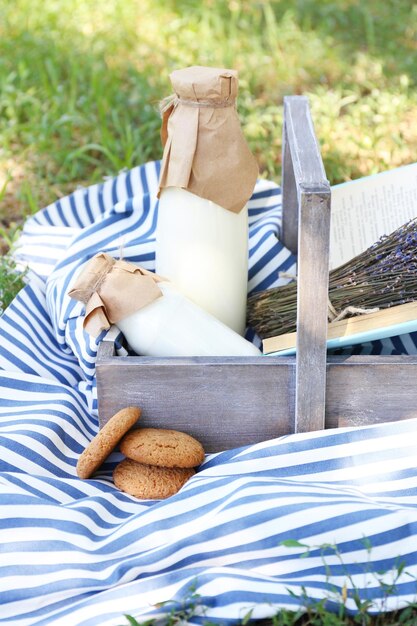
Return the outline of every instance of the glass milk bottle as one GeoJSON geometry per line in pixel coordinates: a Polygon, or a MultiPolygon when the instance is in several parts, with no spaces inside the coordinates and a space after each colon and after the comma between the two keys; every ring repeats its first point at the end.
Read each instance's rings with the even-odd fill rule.
{"type": "Polygon", "coordinates": [[[192,67],[173,72],[170,76],[175,95],[169,99],[164,114],[162,137],[165,144],[159,186],[159,201],[156,243],[156,272],[169,279],[184,295],[241,335],[245,331],[248,270],[248,225],[247,202],[253,191],[258,172],[257,164],[244,139],[236,111],[237,75],[236,71],[202,67],[192,67]]]}
{"type": "Polygon", "coordinates": [[[260,356],[260,351],[251,343],[187,298],[171,284],[161,277],[140,267],[122,260],[116,260],[105,253],[99,253],[86,264],[78,275],[69,293],[70,297],[85,303],[84,330],[95,337],[115,323],[122,332],[129,346],[139,355],[161,357],[170,356],[260,356]]]}
{"type": "Polygon", "coordinates": [[[187,298],[168,282],[157,283],[163,295],[158,299],[125,318],[118,320],[117,325],[122,332],[131,348],[139,355],[160,357],[185,356],[260,356],[260,352],[255,346],[187,298]]]}

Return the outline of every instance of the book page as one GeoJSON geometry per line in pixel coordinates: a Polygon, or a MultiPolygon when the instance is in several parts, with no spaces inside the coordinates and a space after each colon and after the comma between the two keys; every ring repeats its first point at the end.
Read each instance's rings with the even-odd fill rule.
{"type": "Polygon", "coordinates": [[[406,166],[332,187],[331,227],[330,238],[330,269],[337,267],[365,250],[379,239],[382,235],[389,234],[404,223],[417,216],[417,163],[406,166]]]}

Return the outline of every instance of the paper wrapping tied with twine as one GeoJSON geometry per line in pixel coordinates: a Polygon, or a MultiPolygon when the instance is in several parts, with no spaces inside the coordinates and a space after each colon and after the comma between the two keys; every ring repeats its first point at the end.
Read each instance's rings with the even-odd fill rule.
{"type": "Polygon", "coordinates": [[[236,109],[236,100],[238,88],[237,72],[233,70],[194,66],[174,72],[169,76],[176,95],[166,99],[162,108],[163,116],[161,136],[164,147],[163,159],[159,183],[158,197],[163,188],[172,186],[185,189],[201,197],[212,201],[228,210],[238,213],[245,205],[252,193],[258,174],[258,167],[255,159],[250,151],[242,132],[236,109]]]}
{"type": "Polygon", "coordinates": [[[117,260],[104,253],[99,253],[91,259],[78,277],[73,287],[69,292],[69,296],[86,304],[84,324],[84,329],[96,338],[100,332],[151,303],[163,295],[157,284],[165,279],[147,270],[122,260],[117,260]]]}

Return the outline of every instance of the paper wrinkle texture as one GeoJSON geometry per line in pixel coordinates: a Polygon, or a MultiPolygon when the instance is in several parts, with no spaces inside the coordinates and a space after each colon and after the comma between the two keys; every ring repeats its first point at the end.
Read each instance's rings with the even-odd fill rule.
{"type": "Polygon", "coordinates": [[[159,185],[158,196],[165,187],[179,187],[215,203],[230,211],[237,213],[243,208],[252,194],[258,174],[258,167],[255,159],[249,149],[241,129],[236,109],[236,100],[238,88],[238,78],[235,70],[195,66],[172,72],[170,78],[175,94],[164,110],[161,133],[164,149],[159,185]]]}
{"type": "Polygon", "coordinates": [[[157,283],[166,280],[154,273],[123,260],[116,260],[112,257],[104,253],[98,253],[86,265],[68,294],[71,297],[82,302],[86,305],[85,316],[83,325],[86,332],[96,337],[104,330],[126,317],[151,303],[163,295],[157,283]]]}

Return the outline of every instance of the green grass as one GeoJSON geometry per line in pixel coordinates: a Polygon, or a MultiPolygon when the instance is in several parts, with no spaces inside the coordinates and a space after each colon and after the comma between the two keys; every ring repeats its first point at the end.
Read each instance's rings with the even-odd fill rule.
{"type": "MultiPolygon", "coordinates": [[[[280,181],[282,99],[285,94],[308,94],[329,180],[335,183],[414,161],[417,150],[417,7],[412,0],[256,0],[108,0],[104,3],[89,0],[0,0],[0,227],[13,229],[29,214],[80,185],[88,185],[150,159],[160,158],[158,100],[171,92],[168,75],[173,69],[195,64],[235,67],[240,73],[239,111],[246,136],[259,162],[262,175],[280,181]]],[[[0,253],[8,250],[7,238],[0,236],[0,253]]]]}
{"type": "Polygon", "coordinates": [[[7,187],[0,203],[0,219],[5,225],[18,220],[80,184],[89,184],[146,160],[160,157],[158,100],[170,92],[169,71],[191,64],[205,64],[238,68],[240,75],[239,111],[248,141],[257,156],[264,176],[280,180],[282,96],[300,92],[309,95],[329,180],[334,183],[414,161],[417,145],[417,96],[414,89],[417,72],[417,8],[412,0],[370,0],[364,4],[354,0],[263,0],[253,1],[224,0],[108,0],[105,4],[87,0],[0,0],[0,188],[7,187]]]}
{"type": "Polygon", "coordinates": [[[7,254],[0,257],[0,317],[4,311],[14,298],[16,294],[23,288],[24,284],[23,276],[17,267],[11,255],[7,254]]]}

